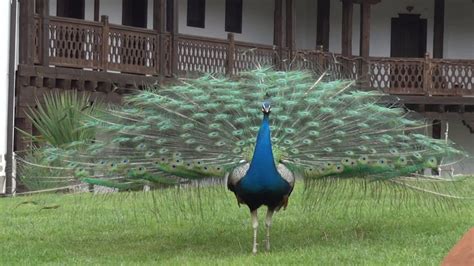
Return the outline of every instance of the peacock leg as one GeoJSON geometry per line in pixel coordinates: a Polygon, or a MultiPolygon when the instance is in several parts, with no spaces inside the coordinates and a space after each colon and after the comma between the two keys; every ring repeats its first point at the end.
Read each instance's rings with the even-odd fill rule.
{"type": "Polygon", "coordinates": [[[274,211],[269,209],[268,208],[265,222],[266,232],[266,250],[269,251],[270,249],[270,230],[272,223],[272,217],[274,213],[274,211]]]}
{"type": "Polygon", "coordinates": [[[255,255],[257,252],[257,239],[258,221],[258,217],[257,210],[255,210],[251,212],[252,223],[253,231],[253,246],[252,253],[255,255]]]}

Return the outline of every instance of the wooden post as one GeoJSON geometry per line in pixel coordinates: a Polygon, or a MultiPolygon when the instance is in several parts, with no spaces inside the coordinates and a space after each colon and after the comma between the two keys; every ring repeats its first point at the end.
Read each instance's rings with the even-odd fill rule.
{"type": "Polygon", "coordinates": [[[153,29],[159,32],[160,33],[164,33],[166,30],[166,0],[154,0],[153,5],[153,29]]]}
{"type": "Polygon", "coordinates": [[[156,55],[157,57],[156,64],[156,68],[157,74],[164,76],[166,73],[166,63],[165,59],[166,59],[165,47],[166,47],[165,43],[166,41],[164,33],[166,32],[166,4],[165,0],[154,0],[153,7],[154,8],[153,13],[153,27],[157,34],[157,48],[158,50],[156,55]]]}
{"type": "Polygon", "coordinates": [[[178,59],[179,45],[178,41],[179,25],[179,0],[173,0],[173,19],[172,40],[172,47],[173,45],[171,60],[171,74],[173,75],[177,75],[178,73],[179,66],[177,65],[179,64],[178,59]]]}
{"type": "Polygon", "coordinates": [[[360,7],[361,12],[360,23],[361,21],[360,28],[360,56],[366,58],[370,57],[369,56],[370,50],[370,19],[371,3],[367,1],[363,1],[362,3],[361,1],[361,9],[360,7]]]}
{"type": "Polygon", "coordinates": [[[362,79],[361,84],[362,87],[370,87],[370,64],[369,60],[370,52],[370,14],[371,6],[372,2],[368,0],[363,0],[360,4],[360,55],[362,58],[361,71],[361,75],[362,79]]]}
{"type": "Polygon", "coordinates": [[[343,5],[342,26],[342,55],[345,56],[351,56],[352,54],[352,31],[353,9],[353,4],[352,0],[343,0],[343,5]]]}
{"type": "Polygon", "coordinates": [[[283,42],[283,7],[282,9],[283,4],[283,0],[275,0],[274,5],[274,24],[273,43],[277,50],[277,55],[274,59],[273,65],[274,63],[275,68],[280,69],[281,67],[282,58],[283,54],[282,50],[283,42]]]}
{"type": "Polygon", "coordinates": [[[226,75],[228,76],[232,76],[234,71],[235,53],[235,47],[234,34],[232,33],[228,33],[228,43],[227,56],[226,75]]]}
{"type": "Polygon", "coordinates": [[[323,46],[324,50],[327,51],[329,50],[329,45],[330,23],[330,0],[318,0],[317,7],[317,24],[316,43],[316,47],[323,46]]]}
{"type": "Polygon", "coordinates": [[[108,45],[109,39],[109,30],[110,32],[109,20],[108,16],[104,15],[101,16],[102,28],[102,45],[101,54],[100,59],[101,57],[101,64],[100,69],[102,69],[102,71],[106,71],[108,68],[108,63],[109,43],[108,45]]]}
{"type": "Polygon", "coordinates": [[[49,0],[41,0],[37,2],[40,6],[39,5],[38,11],[40,12],[41,20],[41,35],[40,39],[41,45],[41,55],[40,59],[43,66],[49,66],[49,44],[50,46],[49,39],[49,0]]]}
{"type": "Polygon", "coordinates": [[[34,1],[30,0],[20,0],[19,23],[19,60],[21,64],[34,65],[34,53],[35,49],[34,45],[35,27],[34,14],[35,12],[34,1]]]}
{"type": "Polygon", "coordinates": [[[100,0],[94,0],[94,21],[97,21],[98,22],[100,18],[100,0]]]}
{"type": "Polygon", "coordinates": [[[423,89],[424,93],[426,96],[430,95],[432,86],[432,74],[431,76],[432,69],[432,65],[430,55],[431,54],[427,53],[425,55],[423,67],[423,89]]]}
{"type": "Polygon", "coordinates": [[[293,52],[295,44],[294,37],[293,23],[294,17],[294,1],[292,0],[286,0],[286,46],[288,50],[288,55],[290,62],[293,58],[293,52]]]}
{"type": "Polygon", "coordinates": [[[433,58],[443,58],[444,35],[444,26],[445,0],[435,0],[434,22],[434,26],[433,49],[433,58]]]}

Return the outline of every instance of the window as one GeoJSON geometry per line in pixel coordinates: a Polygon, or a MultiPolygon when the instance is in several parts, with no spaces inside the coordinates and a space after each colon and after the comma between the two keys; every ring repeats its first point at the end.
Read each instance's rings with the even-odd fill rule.
{"type": "Polygon", "coordinates": [[[57,3],[57,16],[64,17],[80,19],[84,19],[85,9],[85,5],[84,0],[58,0],[57,3]]]}
{"type": "Polygon", "coordinates": [[[225,13],[225,31],[230,32],[238,33],[242,33],[242,0],[226,0],[225,13]]]}
{"type": "Polygon", "coordinates": [[[194,27],[204,28],[205,26],[205,0],[188,0],[187,5],[187,26],[194,27]]]}
{"type": "Polygon", "coordinates": [[[122,5],[123,3],[122,16],[122,24],[128,26],[147,28],[148,0],[123,0],[122,5]]]}

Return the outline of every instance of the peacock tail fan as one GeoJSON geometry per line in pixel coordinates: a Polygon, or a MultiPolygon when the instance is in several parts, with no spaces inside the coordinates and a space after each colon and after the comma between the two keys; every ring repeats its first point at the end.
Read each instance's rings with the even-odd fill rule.
{"type": "Polygon", "coordinates": [[[262,117],[260,108],[262,100],[269,98],[272,108],[270,117],[273,151],[276,163],[281,163],[305,180],[306,191],[309,195],[316,194],[314,188],[331,193],[327,185],[339,184],[346,179],[361,180],[366,184],[382,184],[450,198],[454,195],[436,188],[440,182],[449,181],[441,177],[420,177],[424,169],[434,169],[461,159],[466,156],[449,141],[433,139],[421,134],[426,126],[424,121],[413,119],[412,115],[396,103],[388,104],[383,102],[383,92],[358,90],[353,81],[347,80],[328,81],[324,75],[318,76],[306,71],[276,71],[271,68],[259,68],[228,78],[207,74],[197,78],[181,79],[177,83],[154,87],[125,96],[122,105],[108,108],[97,115],[89,115],[79,130],[93,128],[97,134],[94,140],[76,141],[59,147],[49,146],[37,148],[28,156],[20,159],[23,164],[21,171],[41,173],[42,178],[57,178],[56,180],[80,180],[92,184],[127,190],[139,189],[144,186],[157,187],[181,186],[205,180],[224,180],[229,172],[251,160],[262,117]]]}

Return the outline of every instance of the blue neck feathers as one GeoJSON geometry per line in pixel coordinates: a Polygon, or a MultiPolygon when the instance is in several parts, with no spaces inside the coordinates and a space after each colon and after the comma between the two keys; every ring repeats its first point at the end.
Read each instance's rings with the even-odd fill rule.
{"type": "Polygon", "coordinates": [[[259,131],[253,156],[249,169],[246,176],[251,183],[255,186],[262,186],[266,187],[276,185],[281,179],[281,177],[277,171],[272,150],[272,149],[269,118],[269,114],[265,114],[259,131]]]}

